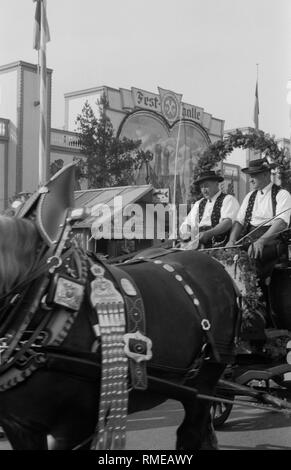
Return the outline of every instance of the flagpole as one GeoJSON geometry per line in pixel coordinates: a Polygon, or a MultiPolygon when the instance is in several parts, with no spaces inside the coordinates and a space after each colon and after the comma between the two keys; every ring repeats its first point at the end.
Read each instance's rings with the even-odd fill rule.
{"type": "Polygon", "coordinates": [[[255,98],[254,117],[255,130],[259,130],[259,107],[258,88],[258,71],[259,63],[256,64],[257,72],[256,85],[255,98]]]}
{"type": "MultiPolygon", "coordinates": [[[[257,94],[258,92],[258,86],[259,70],[259,63],[256,63],[257,73],[257,94]]],[[[257,126],[259,130],[259,111],[258,109],[257,120],[257,126]]],[[[258,100],[258,95],[257,98],[258,100]]]]}
{"type": "Polygon", "coordinates": [[[40,117],[39,140],[39,185],[43,185],[46,181],[47,155],[47,87],[46,52],[46,0],[41,0],[41,16],[40,39],[40,108],[40,117]]]}
{"type": "MultiPolygon", "coordinates": [[[[177,170],[178,150],[179,146],[180,134],[182,118],[182,111],[183,109],[182,104],[182,100],[180,103],[180,114],[178,132],[177,140],[176,145],[175,162],[174,171],[174,175],[173,204],[173,211],[174,209],[173,220],[172,233],[176,235],[177,225],[177,219],[176,214],[177,216],[176,205],[176,196],[177,176],[177,170]]],[[[175,244],[176,237],[173,240],[172,245],[174,248],[175,244]]]]}

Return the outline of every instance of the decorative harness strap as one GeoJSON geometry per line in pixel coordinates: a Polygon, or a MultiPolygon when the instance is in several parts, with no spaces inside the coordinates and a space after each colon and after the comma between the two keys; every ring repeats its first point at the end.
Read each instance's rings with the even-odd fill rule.
{"type": "Polygon", "coordinates": [[[148,386],[146,368],[146,361],[152,358],[152,351],[151,353],[152,344],[151,340],[145,336],[146,330],[145,310],[142,297],[136,284],[131,276],[120,267],[112,266],[106,266],[116,281],[123,296],[126,308],[127,324],[127,332],[124,336],[125,347],[125,351],[130,360],[129,361],[131,382],[132,388],[140,390],[146,390],[148,386]]]}
{"type": "Polygon", "coordinates": [[[91,284],[91,293],[90,297],[91,303],[97,313],[96,323],[94,328],[97,336],[101,337],[101,345],[102,367],[101,384],[98,419],[95,436],[92,442],[91,449],[98,450],[112,449],[125,449],[127,407],[128,401],[127,381],[128,365],[128,359],[124,351],[124,346],[123,339],[125,332],[125,317],[124,302],[122,296],[115,287],[113,282],[108,277],[106,269],[102,266],[101,262],[95,263],[89,258],[91,266],[91,272],[94,278],[91,284]]]}
{"type": "Polygon", "coordinates": [[[125,351],[129,359],[131,385],[133,389],[142,390],[147,390],[146,361],[150,360],[152,356],[151,350],[152,346],[151,340],[145,336],[146,332],[146,326],[145,309],[142,297],[138,287],[133,279],[126,271],[122,269],[122,265],[116,266],[105,263],[94,253],[88,251],[88,255],[104,267],[106,272],[109,273],[113,281],[117,287],[123,298],[125,305],[127,332],[124,336],[125,351]]]}
{"type": "Polygon", "coordinates": [[[220,356],[216,346],[214,340],[211,330],[211,326],[210,322],[206,316],[203,312],[200,302],[198,298],[195,294],[192,289],[184,279],[180,273],[177,273],[175,267],[168,263],[169,262],[164,263],[161,259],[146,257],[142,257],[137,258],[146,262],[150,262],[162,268],[170,274],[177,282],[190,298],[194,307],[194,310],[197,311],[201,321],[200,320],[201,327],[206,339],[206,342],[203,346],[203,352],[205,351],[205,347],[208,343],[211,347],[211,349],[214,359],[218,362],[220,362],[220,356]]]}
{"type": "MultiPolygon", "coordinates": [[[[252,217],[255,200],[258,192],[258,190],[254,190],[256,191],[253,191],[249,198],[243,227],[242,232],[240,236],[242,237],[246,235],[251,229],[251,225],[250,222],[252,217]]],[[[278,193],[281,189],[278,185],[273,184],[271,190],[271,194],[272,208],[273,216],[275,216],[277,203],[276,197],[278,193]]],[[[269,228],[270,227],[264,227],[265,230],[269,228]]]]}
{"type": "Polygon", "coordinates": [[[144,361],[151,359],[151,339],[144,337],[145,323],[144,305],[138,289],[131,276],[121,269],[104,263],[93,253],[88,253],[91,270],[94,278],[91,284],[91,293],[90,297],[91,303],[97,313],[97,317],[93,326],[96,334],[101,340],[102,373],[101,378],[101,388],[98,421],[96,431],[96,436],[93,441],[91,448],[100,450],[109,449],[124,449],[125,445],[128,396],[128,357],[130,361],[130,367],[132,386],[136,389],[143,390],[147,388],[147,382],[146,369],[144,361]],[[126,333],[126,322],[128,326],[128,333],[126,333]]]}

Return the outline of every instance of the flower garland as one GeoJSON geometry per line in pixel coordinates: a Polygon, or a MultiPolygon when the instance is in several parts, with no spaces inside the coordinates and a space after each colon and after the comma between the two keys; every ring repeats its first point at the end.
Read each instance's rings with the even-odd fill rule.
{"type": "MultiPolygon", "coordinates": [[[[238,248],[233,248],[225,250],[224,248],[217,250],[210,250],[206,252],[222,264],[228,273],[232,278],[240,291],[242,296],[242,311],[241,326],[239,338],[236,348],[236,354],[263,353],[265,360],[275,361],[279,363],[285,360],[288,350],[287,345],[291,338],[291,333],[286,330],[276,330],[272,329],[263,331],[266,335],[266,340],[262,349],[249,342],[250,335],[256,323],[255,314],[259,317],[264,317],[265,308],[266,308],[262,293],[256,273],[255,264],[254,260],[248,256],[247,252],[243,251],[238,248]]],[[[264,328],[264,319],[261,323],[261,328],[264,328]]]]}
{"type": "Polygon", "coordinates": [[[243,251],[239,248],[224,249],[222,248],[218,250],[210,250],[206,252],[221,263],[232,278],[240,291],[242,296],[242,332],[252,325],[252,321],[254,317],[254,313],[262,310],[265,306],[262,290],[261,290],[256,272],[255,261],[248,256],[247,252],[243,251]]]}
{"type": "MultiPolygon", "coordinates": [[[[260,130],[256,130],[244,133],[241,130],[237,129],[222,140],[216,141],[208,146],[207,148],[198,159],[197,164],[194,170],[194,181],[199,177],[202,172],[210,170],[216,167],[221,162],[236,148],[252,149],[259,152],[263,153],[278,165],[281,174],[282,184],[285,188],[290,181],[290,176],[291,176],[289,159],[286,153],[286,149],[279,148],[274,138],[260,130]]],[[[193,195],[197,194],[197,189],[195,184],[193,181],[191,188],[191,192],[193,195]]]]}

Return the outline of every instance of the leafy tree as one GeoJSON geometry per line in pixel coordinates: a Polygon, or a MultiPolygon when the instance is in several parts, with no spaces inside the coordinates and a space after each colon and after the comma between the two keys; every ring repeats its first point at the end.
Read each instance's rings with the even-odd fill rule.
{"type": "Polygon", "coordinates": [[[62,169],[64,165],[64,161],[62,159],[58,159],[51,162],[49,169],[50,177],[51,177],[61,169],[62,169]]]}
{"type": "Polygon", "coordinates": [[[141,142],[140,140],[132,140],[125,137],[121,139],[115,135],[112,123],[106,112],[108,108],[108,102],[104,93],[97,102],[99,110],[99,118],[96,117],[88,101],[85,102],[82,113],[77,116],[76,124],[77,124],[83,153],[85,157],[77,158],[77,164],[80,176],[88,178],[88,187],[93,188],[133,184],[134,180],[134,172],[142,163],[144,154],[144,159],[148,158],[147,154],[139,149],[141,142]]]}

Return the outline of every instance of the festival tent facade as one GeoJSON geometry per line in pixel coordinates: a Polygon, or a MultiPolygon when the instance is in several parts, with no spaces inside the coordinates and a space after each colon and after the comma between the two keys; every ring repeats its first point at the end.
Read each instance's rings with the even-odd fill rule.
{"type": "MultiPolygon", "coordinates": [[[[142,168],[136,176],[135,184],[140,185],[151,183],[154,187],[169,190],[169,197],[172,202],[175,185],[176,203],[189,203],[189,194],[194,168],[199,156],[208,145],[224,137],[229,131],[224,131],[224,120],[213,116],[201,106],[183,101],[181,94],[159,88],[157,93],[136,88],[126,89],[105,86],[65,93],[65,116],[63,129],[51,128],[52,91],[52,70],[47,68],[47,105],[46,109],[47,135],[46,166],[48,170],[51,162],[61,162],[65,165],[71,162],[76,157],[82,156],[82,150],[76,130],[76,118],[87,100],[98,118],[97,100],[105,93],[109,105],[107,113],[118,136],[141,140],[141,147],[152,152],[154,157],[148,169],[142,168]],[[150,174],[149,182],[145,177],[150,174]]],[[[39,157],[38,153],[39,135],[39,79],[38,66],[22,61],[0,66],[0,212],[7,208],[12,197],[22,192],[32,193],[39,184],[39,157]]],[[[237,149],[227,159],[222,168],[225,178],[223,186],[226,191],[230,186],[240,201],[248,190],[248,182],[239,169],[248,165],[249,160],[256,156],[250,148],[245,150],[237,149]]],[[[280,144],[288,148],[291,142],[287,139],[280,139],[280,144]]],[[[87,181],[80,181],[81,189],[87,189],[87,181]]]]}

